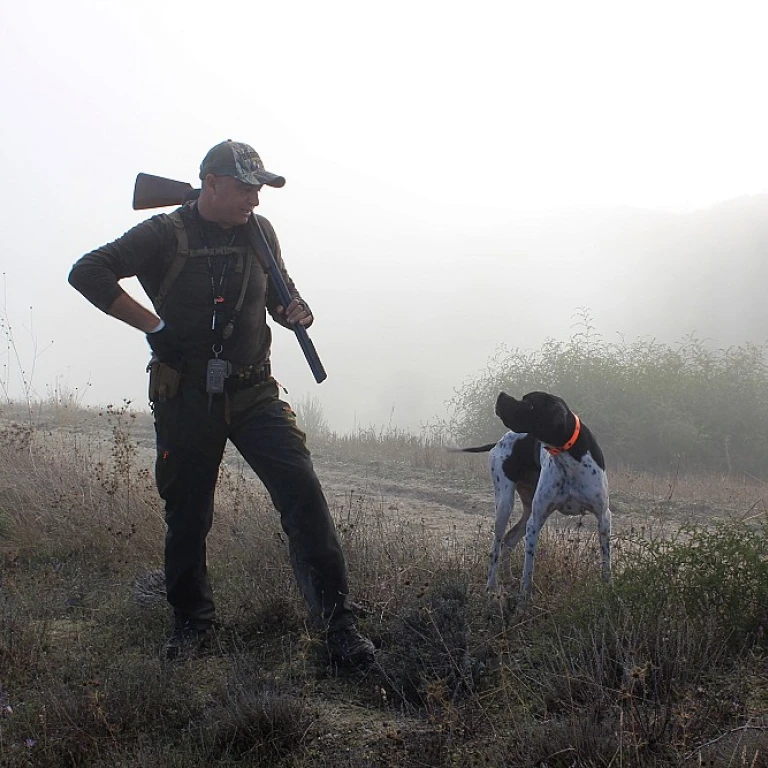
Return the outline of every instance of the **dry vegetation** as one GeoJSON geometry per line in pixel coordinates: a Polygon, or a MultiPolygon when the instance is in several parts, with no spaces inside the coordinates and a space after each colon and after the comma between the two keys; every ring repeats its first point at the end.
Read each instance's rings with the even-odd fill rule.
{"type": "Polygon", "coordinates": [[[30,414],[5,412],[0,434],[0,766],[139,766],[150,768],[199,765],[340,766],[755,766],[768,764],[768,615],[768,557],[764,485],[745,476],[648,475],[615,468],[611,476],[616,517],[614,585],[608,590],[599,583],[593,526],[546,527],[537,564],[535,600],[524,614],[515,610],[514,595],[521,563],[515,555],[506,578],[511,594],[492,597],[484,593],[490,515],[464,514],[465,527],[437,530],[414,505],[438,492],[460,504],[467,489],[491,499],[483,458],[446,453],[439,431],[418,436],[364,430],[353,436],[318,435],[315,454],[321,476],[356,479],[336,482],[329,496],[347,554],[362,626],[380,648],[378,667],[363,675],[332,670],[306,626],[278,521],[262,489],[234,462],[223,467],[208,555],[222,623],[216,654],[169,666],[158,655],[170,622],[157,572],[161,566],[164,526],[145,445],[150,438],[146,418],[123,407],[97,412],[49,407],[30,414]],[[423,488],[423,494],[393,496],[356,481],[377,476],[423,488]]]}

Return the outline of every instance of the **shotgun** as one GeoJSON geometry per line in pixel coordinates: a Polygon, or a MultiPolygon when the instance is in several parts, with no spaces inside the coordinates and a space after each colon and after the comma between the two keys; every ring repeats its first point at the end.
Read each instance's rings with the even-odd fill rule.
{"type": "MultiPolygon", "coordinates": [[[[133,209],[138,210],[175,205],[180,205],[198,198],[200,191],[187,183],[139,172],[136,179],[133,201],[133,209]]],[[[282,306],[287,308],[293,298],[290,293],[270,247],[256,217],[252,214],[247,231],[249,240],[252,247],[265,256],[269,274],[282,306]]],[[[303,326],[296,324],[293,328],[306,359],[318,384],[324,381],[327,375],[307,331],[303,326]]]]}

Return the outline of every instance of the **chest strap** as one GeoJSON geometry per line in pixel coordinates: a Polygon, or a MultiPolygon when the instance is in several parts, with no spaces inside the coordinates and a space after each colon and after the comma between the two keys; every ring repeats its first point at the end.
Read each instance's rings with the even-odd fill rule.
{"type": "Polygon", "coordinates": [[[222,246],[213,248],[189,249],[189,238],[182,218],[178,211],[173,211],[168,217],[174,225],[174,231],[177,241],[177,250],[163,279],[153,302],[156,310],[160,315],[170,289],[183,269],[188,259],[196,257],[226,256],[239,255],[237,271],[240,271],[241,265],[244,259],[244,273],[239,296],[232,314],[223,330],[223,339],[230,338],[234,330],[234,326],[242,308],[250,277],[253,260],[253,252],[251,248],[242,246],[222,246]]]}

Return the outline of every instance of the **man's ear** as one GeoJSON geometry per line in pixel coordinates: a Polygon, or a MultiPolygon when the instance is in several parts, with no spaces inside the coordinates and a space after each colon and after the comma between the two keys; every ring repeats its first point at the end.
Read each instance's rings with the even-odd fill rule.
{"type": "Polygon", "coordinates": [[[218,179],[214,174],[208,173],[203,180],[203,188],[207,188],[212,192],[216,192],[218,185],[218,179]]]}

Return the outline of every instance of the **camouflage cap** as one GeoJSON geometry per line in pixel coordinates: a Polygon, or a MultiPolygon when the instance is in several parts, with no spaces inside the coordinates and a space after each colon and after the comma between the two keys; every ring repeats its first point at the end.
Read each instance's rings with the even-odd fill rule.
{"type": "Polygon", "coordinates": [[[272,173],[265,170],[263,162],[256,151],[250,146],[244,143],[227,140],[210,149],[203,160],[200,167],[200,179],[203,180],[207,174],[232,176],[248,184],[255,185],[265,184],[274,187],[282,187],[285,183],[285,178],[272,173]]]}

